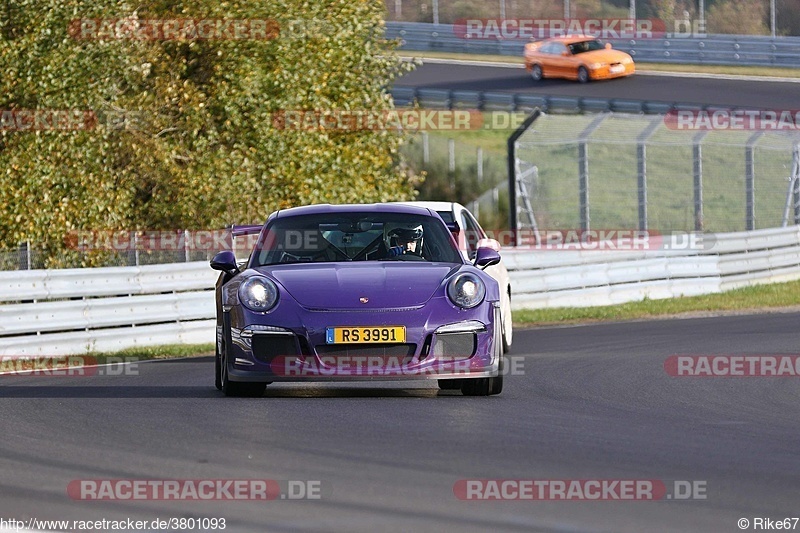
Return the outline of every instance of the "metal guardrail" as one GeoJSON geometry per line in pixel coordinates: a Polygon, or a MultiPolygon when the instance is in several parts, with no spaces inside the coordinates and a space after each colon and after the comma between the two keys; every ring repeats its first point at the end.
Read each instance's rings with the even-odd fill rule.
{"type": "Polygon", "coordinates": [[[131,347],[175,343],[213,343],[215,336],[213,287],[218,274],[204,261],[197,262],[133,267],[117,267],[0,272],[0,303],[0,329],[0,355],[58,356],[95,351],[115,351],[131,347]]]}
{"type": "MultiPolygon", "coordinates": [[[[772,37],[729,35],[708,35],[703,37],[636,39],[605,39],[616,48],[632,55],[636,61],[684,64],[705,64],[796,67],[800,66],[800,37],[772,37]]],[[[436,25],[428,23],[386,22],[386,38],[401,39],[402,49],[413,50],[472,54],[522,56],[525,39],[504,40],[468,39],[455,33],[453,25],[444,24],[436,25]]]]}
{"type": "Polygon", "coordinates": [[[640,114],[664,114],[672,110],[719,109],[719,106],[679,102],[647,101],[613,98],[549,96],[485,91],[473,91],[438,89],[428,89],[412,87],[392,87],[391,92],[396,106],[401,107],[417,105],[424,108],[465,109],[477,109],[487,111],[511,111],[530,112],[537,108],[543,112],[549,113],[614,112],[640,114]]]}
{"type": "Polygon", "coordinates": [[[645,298],[658,299],[714,293],[756,284],[770,283],[800,279],[800,226],[715,235],[715,242],[706,250],[688,251],[557,251],[504,250],[502,254],[511,278],[513,294],[512,305],[513,309],[553,307],[596,306],[641,300],[645,298]]]}
{"type": "MultiPolygon", "coordinates": [[[[174,343],[213,343],[215,334],[213,288],[217,275],[205,261],[169,265],[13,272],[0,272],[0,286],[13,287],[1,293],[5,304],[0,304],[0,355],[56,356],[97,351],[113,351],[129,347],[174,343]],[[172,292],[178,286],[182,292],[172,292]]],[[[505,249],[501,253],[511,276],[514,308],[606,305],[650,298],[655,299],[712,293],[755,284],[800,279],[800,226],[715,235],[713,245],[701,251],[541,251],[505,249]]]]}

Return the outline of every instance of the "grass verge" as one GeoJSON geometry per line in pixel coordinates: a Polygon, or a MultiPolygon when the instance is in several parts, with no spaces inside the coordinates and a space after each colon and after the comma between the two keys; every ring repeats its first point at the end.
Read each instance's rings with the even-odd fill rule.
{"type": "Polygon", "coordinates": [[[176,344],[157,346],[134,347],[115,352],[106,352],[90,353],[86,355],[96,359],[98,364],[102,364],[108,362],[118,362],[120,358],[141,360],[164,359],[187,357],[201,355],[213,355],[214,351],[214,343],[206,344],[176,344]]]}
{"type": "Polygon", "coordinates": [[[587,323],[606,321],[617,321],[676,316],[698,313],[705,314],[723,314],[727,312],[756,312],[800,305],[800,280],[791,282],[752,286],[715,294],[659,300],[646,300],[610,306],[575,308],[555,308],[514,311],[513,315],[515,327],[587,323]]]}
{"type": "MultiPolygon", "coordinates": [[[[674,72],[706,74],[714,74],[795,78],[800,78],[800,69],[793,68],[715,65],[695,65],[637,62],[636,63],[637,71],[674,72]]],[[[490,55],[468,54],[436,52],[425,52],[409,50],[399,50],[399,55],[406,57],[461,60],[495,62],[514,64],[523,64],[522,57],[498,55],[490,55]]]]}
{"type": "Polygon", "coordinates": [[[8,373],[13,372],[22,373],[31,372],[35,374],[50,375],[81,368],[112,363],[127,363],[147,360],[179,358],[214,354],[214,344],[173,344],[160,346],[134,347],[114,352],[92,352],[76,355],[47,357],[35,356],[5,357],[0,362],[0,373],[8,373]]]}

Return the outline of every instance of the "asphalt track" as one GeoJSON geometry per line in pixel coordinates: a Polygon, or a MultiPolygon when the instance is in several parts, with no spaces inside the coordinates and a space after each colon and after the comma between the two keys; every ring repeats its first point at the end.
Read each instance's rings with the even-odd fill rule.
{"type": "Polygon", "coordinates": [[[502,395],[488,398],[464,397],[426,382],[407,384],[272,384],[261,399],[227,399],[212,387],[213,363],[210,357],[142,363],[136,376],[40,377],[0,376],[0,428],[0,518],[101,519],[192,517],[225,517],[229,532],[296,531],[546,531],[569,532],[738,531],[738,518],[766,517],[776,519],[800,515],[800,455],[798,449],[800,378],[679,378],[666,375],[663,360],[673,354],[798,354],[800,313],[773,314],[517,330],[514,355],[522,358],[524,374],[509,377],[502,395]],[[252,502],[74,501],[65,489],[75,479],[210,479],[320,480],[323,488],[322,500],[252,502]],[[460,501],[452,490],[458,480],[471,479],[642,479],[702,481],[706,483],[706,499],[683,501],[460,501]]]}
{"type": "Polygon", "coordinates": [[[689,105],[731,107],[746,109],[764,109],[795,110],[800,109],[800,83],[785,81],[753,81],[740,79],[674,76],[648,74],[638,74],[625,78],[581,84],[571,81],[552,79],[534,82],[523,68],[513,68],[494,66],[448,64],[438,63],[425,63],[412,72],[395,81],[395,86],[437,89],[466,90],[553,96],[586,97],[646,101],[689,105]]]}

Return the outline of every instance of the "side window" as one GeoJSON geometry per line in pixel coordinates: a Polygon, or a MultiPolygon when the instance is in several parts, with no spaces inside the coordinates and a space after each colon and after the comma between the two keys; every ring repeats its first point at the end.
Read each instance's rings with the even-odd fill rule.
{"type": "Polygon", "coordinates": [[[465,239],[468,255],[470,259],[474,259],[477,249],[477,243],[482,237],[481,230],[477,223],[469,213],[465,211],[461,211],[461,218],[462,226],[465,230],[465,239]]]}

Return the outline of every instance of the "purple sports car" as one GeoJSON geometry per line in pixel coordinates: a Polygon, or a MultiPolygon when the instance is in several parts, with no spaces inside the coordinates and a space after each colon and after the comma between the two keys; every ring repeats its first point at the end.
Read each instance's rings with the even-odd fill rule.
{"type": "Polygon", "coordinates": [[[443,220],[430,209],[398,204],[316,205],[277,211],[266,220],[247,263],[238,266],[232,251],[218,252],[210,266],[222,272],[216,287],[217,324],[216,387],[229,396],[260,396],[268,383],[280,381],[414,380],[436,379],[441,389],[460,390],[465,395],[482,396],[501,393],[503,382],[503,359],[499,288],[495,280],[481,270],[501,260],[495,249],[479,248],[472,265],[464,259],[443,220]]]}

